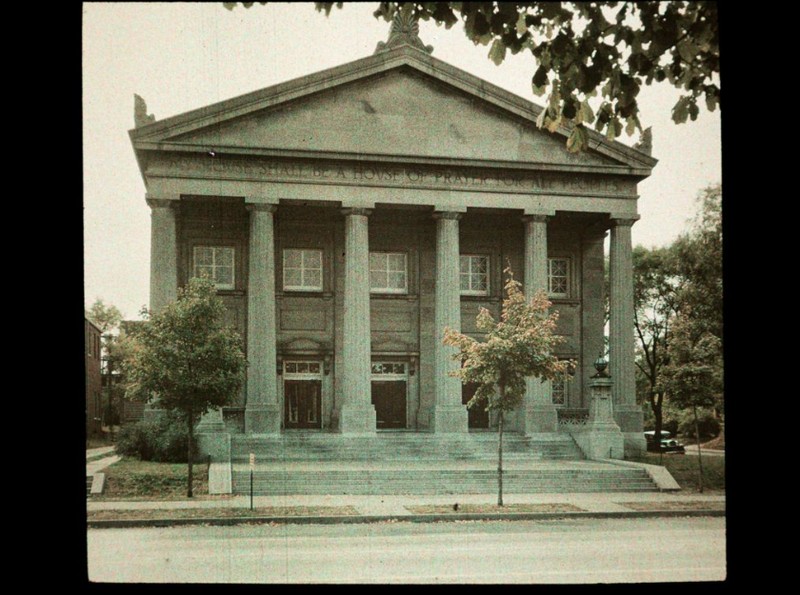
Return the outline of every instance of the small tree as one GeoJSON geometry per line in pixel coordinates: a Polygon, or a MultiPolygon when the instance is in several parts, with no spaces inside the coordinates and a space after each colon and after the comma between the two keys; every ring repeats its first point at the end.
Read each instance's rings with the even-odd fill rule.
{"type": "Polygon", "coordinates": [[[660,444],[663,421],[663,408],[666,392],[662,377],[662,371],[669,361],[668,351],[672,330],[671,325],[679,307],[679,290],[680,280],[675,272],[674,255],[672,248],[647,248],[638,246],[633,250],[634,304],[634,328],[637,341],[637,355],[635,363],[638,372],[639,386],[642,390],[639,394],[647,401],[654,416],[654,444],[660,444]]]}
{"type": "Polygon", "coordinates": [[[703,328],[705,322],[695,323],[689,309],[677,317],[673,327],[673,337],[670,347],[670,364],[664,368],[664,374],[672,402],[683,409],[692,408],[698,453],[699,491],[703,493],[703,471],[697,408],[719,406],[723,390],[721,341],[712,333],[703,328]]]}
{"type": "Polygon", "coordinates": [[[157,400],[161,408],[177,412],[185,422],[188,432],[188,480],[187,496],[192,498],[194,427],[201,416],[208,411],[228,404],[242,386],[246,362],[242,349],[242,340],[237,331],[223,326],[224,303],[216,296],[214,284],[207,279],[194,278],[179,292],[178,299],[158,313],[150,313],[149,318],[131,338],[133,347],[124,367],[128,397],[146,401],[157,400]]]}
{"type": "Polygon", "coordinates": [[[444,334],[444,343],[459,350],[453,357],[462,363],[461,369],[451,374],[459,377],[464,384],[475,383],[478,387],[473,398],[466,404],[470,408],[484,405],[487,411],[498,411],[498,505],[503,507],[503,437],[504,413],[520,407],[526,390],[526,378],[531,376],[549,380],[567,372],[570,362],[558,360],[552,353],[553,347],[563,340],[554,333],[558,316],[557,312],[547,313],[551,305],[544,291],[539,291],[527,302],[518,281],[514,279],[512,271],[507,267],[506,295],[504,299],[500,321],[496,321],[486,308],[481,308],[477,318],[477,328],[486,335],[486,341],[479,341],[447,327],[444,334]]]}
{"type": "Polygon", "coordinates": [[[108,332],[115,330],[119,325],[122,320],[123,316],[119,309],[115,306],[111,305],[106,305],[102,300],[98,298],[85,313],[98,327],[102,335],[108,332]]]}

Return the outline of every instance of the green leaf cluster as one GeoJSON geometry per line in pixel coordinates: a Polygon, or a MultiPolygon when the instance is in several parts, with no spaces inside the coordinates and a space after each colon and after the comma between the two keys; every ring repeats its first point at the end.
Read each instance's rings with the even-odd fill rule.
{"type": "Polygon", "coordinates": [[[721,185],[716,184],[703,189],[698,196],[698,213],[690,229],[667,247],[649,249],[637,246],[633,252],[634,276],[634,319],[637,342],[637,383],[641,400],[649,403],[659,429],[664,403],[675,409],[682,409],[693,404],[703,407],[712,403],[721,410],[723,399],[723,309],[721,185]]]}
{"type": "MultiPolygon", "coordinates": [[[[678,124],[698,117],[701,101],[709,111],[714,111],[720,100],[719,71],[719,41],[717,3],[703,1],[627,2],[605,1],[601,2],[380,2],[373,15],[389,22],[398,11],[411,12],[418,20],[432,20],[448,29],[458,22],[463,23],[464,34],[475,44],[489,46],[488,57],[498,65],[509,55],[528,51],[535,61],[531,83],[533,93],[539,96],[549,92],[548,114],[539,121],[539,126],[552,132],[562,125],[570,132],[567,142],[570,152],[588,149],[586,130],[574,132],[573,127],[592,125],[610,141],[619,137],[624,129],[629,136],[641,128],[637,97],[643,85],[666,82],[683,92],[672,110],[672,118],[678,124]],[[578,108],[599,94],[601,107],[596,116],[591,109],[578,108]]],[[[329,14],[335,3],[317,2],[316,9],[329,14]]]]}
{"type": "Polygon", "coordinates": [[[553,350],[563,339],[555,333],[559,313],[548,311],[551,305],[544,290],[536,293],[527,302],[519,282],[515,280],[510,269],[506,269],[507,280],[500,320],[496,320],[486,308],[481,309],[476,319],[478,331],[484,335],[484,340],[480,341],[447,327],[444,334],[444,343],[457,349],[453,357],[461,362],[461,369],[454,373],[464,384],[471,383],[478,385],[475,395],[468,404],[470,408],[484,403],[487,410],[512,411],[520,405],[525,394],[527,377],[537,377],[550,380],[566,372],[571,362],[560,360],[553,354],[553,350]]]}
{"type": "Polygon", "coordinates": [[[179,291],[178,299],[157,313],[151,313],[149,320],[140,324],[131,338],[130,353],[123,365],[128,397],[145,401],[157,400],[160,408],[181,412],[193,420],[211,409],[227,405],[242,387],[246,365],[241,336],[233,329],[223,326],[224,303],[217,297],[213,282],[204,278],[195,278],[179,291]]]}

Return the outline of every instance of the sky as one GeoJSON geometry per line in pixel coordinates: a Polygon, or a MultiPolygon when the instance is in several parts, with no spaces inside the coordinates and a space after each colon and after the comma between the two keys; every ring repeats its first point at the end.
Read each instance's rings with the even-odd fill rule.
{"type": "MultiPolygon", "coordinates": [[[[148,111],[159,120],[371,55],[379,41],[387,40],[390,24],[371,15],[376,3],[348,4],[326,16],[309,3],[255,5],[248,10],[238,5],[232,12],[215,3],[86,3],[82,5],[84,240],[84,300],[87,307],[98,298],[119,308],[126,319],[138,319],[141,308],[149,303],[150,210],[145,201],[145,187],[127,134],[134,126],[133,93],[144,97],[148,111]]],[[[669,117],[679,93],[669,85],[643,87],[639,97],[641,123],[653,127],[653,156],[659,160],[651,176],[638,185],[640,219],[632,228],[633,245],[660,246],[668,244],[684,231],[695,210],[695,197],[702,188],[721,181],[720,110],[710,113],[703,109],[696,121],[676,126],[669,117]]],[[[465,37],[461,23],[448,30],[429,22],[420,22],[420,36],[424,43],[433,45],[435,57],[540,105],[546,99],[533,96],[529,82],[536,65],[530,53],[507,57],[499,67],[487,58],[489,46],[476,46],[465,37]]],[[[618,140],[632,146],[639,138],[624,135],[618,140]]]]}

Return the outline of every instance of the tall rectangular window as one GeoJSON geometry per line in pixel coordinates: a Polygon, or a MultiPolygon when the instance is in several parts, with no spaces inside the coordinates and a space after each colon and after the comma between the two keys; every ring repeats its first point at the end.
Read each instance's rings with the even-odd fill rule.
{"type": "Polygon", "coordinates": [[[488,295],[489,291],[489,255],[460,255],[460,293],[463,295],[488,295]]]}
{"type": "Polygon", "coordinates": [[[566,375],[559,375],[551,381],[552,405],[562,406],[566,404],[568,395],[568,381],[566,375]]]}
{"type": "Polygon", "coordinates": [[[548,258],[548,292],[551,297],[569,297],[569,258],[548,258]]]}
{"type": "Polygon", "coordinates": [[[374,293],[387,293],[404,294],[408,292],[407,257],[405,253],[370,252],[369,258],[370,274],[370,291],[374,293]]]}
{"type": "Polygon", "coordinates": [[[322,251],[314,249],[283,249],[283,289],[287,291],[322,291],[323,287],[322,276],[322,251]]]}
{"type": "Polygon", "coordinates": [[[234,262],[235,248],[227,246],[195,246],[193,253],[193,273],[195,277],[205,276],[212,280],[218,289],[235,289],[235,267],[234,262]]]}

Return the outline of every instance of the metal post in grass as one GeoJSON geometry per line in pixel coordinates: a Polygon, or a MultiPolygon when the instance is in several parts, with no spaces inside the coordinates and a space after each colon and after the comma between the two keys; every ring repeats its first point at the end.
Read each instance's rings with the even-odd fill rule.
{"type": "Polygon", "coordinates": [[[254,453],[250,453],[250,510],[252,511],[254,510],[253,501],[253,491],[254,477],[255,457],[254,453]]]}

